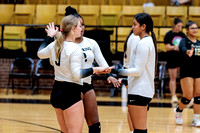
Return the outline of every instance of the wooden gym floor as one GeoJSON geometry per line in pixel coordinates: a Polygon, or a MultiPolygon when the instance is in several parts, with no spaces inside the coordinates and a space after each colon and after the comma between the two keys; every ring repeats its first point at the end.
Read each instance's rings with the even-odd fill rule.
{"type": "MultiPolygon", "coordinates": [[[[5,95],[5,93],[0,93],[0,133],[59,133],[59,126],[57,122],[55,113],[53,107],[49,103],[49,95],[34,95],[34,96],[22,94],[13,94],[5,95]]],[[[185,109],[183,113],[183,118],[184,122],[182,126],[176,125],[174,119],[174,113],[170,103],[170,99],[162,99],[164,100],[157,99],[153,99],[150,109],[148,113],[148,120],[147,124],[149,133],[200,133],[200,128],[192,127],[191,124],[192,120],[193,112],[192,108],[185,109]]],[[[127,112],[126,99],[122,99],[121,97],[116,97],[112,98],[108,97],[97,97],[98,107],[102,129],[102,133],[129,133],[128,123],[126,118],[127,112]]],[[[84,122],[83,133],[88,133],[88,129],[86,124],[84,122]]]]}

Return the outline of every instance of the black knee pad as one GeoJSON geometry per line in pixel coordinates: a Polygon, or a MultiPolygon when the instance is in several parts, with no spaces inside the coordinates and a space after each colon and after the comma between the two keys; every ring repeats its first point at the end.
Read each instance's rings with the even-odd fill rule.
{"type": "Polygon", "coordinates": [[[89,133],[100,133],[101,131],[101,127],[100,122],[94,124],[90,126],[89,127],[89,133]]]}
{"type": "Polygon", "coordinates": [[[194,97],[194,103],[196,104],[200,104],[200,96],[196,96],[198,97],[194,97]]]}
{"type": "Polygon", "coordinates": [[[191,100],[188,99],[184,97],[182,97],[181,100],[182,103],[185,104],[189,104],[191,100]]]}
{"type": "Polygon", "coordinates": [[[134,129],[134,133],[147,133],[147,129],[145,130],[138,129],[134,129]]]}

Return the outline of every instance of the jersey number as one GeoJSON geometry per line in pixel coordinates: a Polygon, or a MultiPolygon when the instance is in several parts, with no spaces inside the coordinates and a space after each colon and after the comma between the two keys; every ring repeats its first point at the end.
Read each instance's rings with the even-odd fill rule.
{"type": "Polygon", "coordinates": [[[200,48],[195,48],[195,54],[196,56],[200,56],[200,48]]]}
{"type": "Polygon", "coordinates": [[[87,57],[85,53],[82,54],[84,54],[85,62],[87,62],[87,57]]]}

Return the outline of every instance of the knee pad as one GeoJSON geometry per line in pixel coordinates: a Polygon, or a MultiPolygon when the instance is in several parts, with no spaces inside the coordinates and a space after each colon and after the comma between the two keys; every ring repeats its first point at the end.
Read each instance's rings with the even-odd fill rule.
{"type": "Polygon", "coordinates": [[[89,133],[100,133],[101,131],[101,127],[100,122],[94,124],[90,126],[89,127],[89,133]]]}
{"type": "Polygon", "coordinates": [[[189,104],[191,100],[188,99],[184,97],[182,97],[181,100],[182,103],[185,104],[189,104]]]}
{"type": "Polygon", "coordinates": [[[198,97],[194,97],[194,103],[196,104],[200,104],[200,96],[196,96],[198,97]]]}
{"type": "Polygon", "coordinates": [[[134,129],[134,133],[147,133],[147,129],[145,130],[138,129],[134,129]]]}

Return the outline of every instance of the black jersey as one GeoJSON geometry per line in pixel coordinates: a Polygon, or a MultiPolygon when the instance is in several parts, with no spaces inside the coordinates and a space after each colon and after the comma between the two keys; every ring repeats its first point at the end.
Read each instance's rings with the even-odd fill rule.
{"type": "Polygon", "coordinates": [[[185,67],[198,71],[200,70],[200,42],[198,39],[196,43],[195,43],[191,41],[187,38],[183,38],[180,43],[179,48],[182,55],[182,59],[181,66],[184,67],[185,67]],[[192,57],[189,57],[186,53],[187,50],[191,50],[192,46],[194,50],[192,57]]]}
{"type": "MultiPolygon", "coordinates": [[[[176,33],[171,30],[172,31],[167,32],[165,36],[164,41],[165,45],[170,44],[172,46],[179,46],[180,42],[182,38],[185,38],[185,34],[182,32],[180,32],[176,33]]],[[[171,51],[167,51],[167,59],[168,67],[171,68],[179,67],[180,65],[180,61],[179,63],[180,57],[180,53],[177,51],[173,50],[171,51]]]]}
{"type": "Polygon", "coordinates": [[[176,33],[171,30],[172,31],[167,32],[164,38],[164,43],[167,44],[171,44],[169,45],[174,46],[179,45],[182,38],[185,38],[185,34],[184,33],[180,31],[181,32],[176,33]]]}

